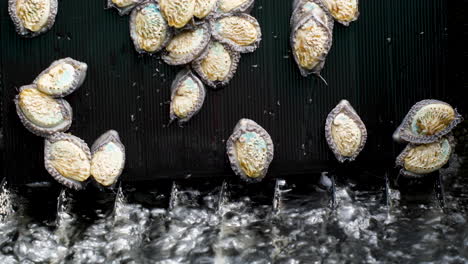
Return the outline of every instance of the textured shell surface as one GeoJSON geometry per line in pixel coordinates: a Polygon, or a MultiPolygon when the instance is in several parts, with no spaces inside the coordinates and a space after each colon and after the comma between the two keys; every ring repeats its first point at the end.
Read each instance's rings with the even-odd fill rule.
{"type": "Polygon", "coordinates": [[[295,28],[297,24],[308,16],[312,16],[323,25],[327,26],[330,32],[334,31],[333,30],[334,24],[333,17],[326,11],[327,9],[320,0],[301,0],[295,5],[297,6],[293,9],[293,13],[291,17],[291,23],[290,21],[291,28],[295,28]]]}
{"type": "Polygon", "coordinates": [[[58,4],[57,0],[9,0],[9,13],[16,27],[18,33],[23,36],[29,37],[33,37],[45,32],[53,26],[57,12],[58,4]]]}
{"type": "Polygon", "coordinates": [[[212,23],[212,27],[213,37],[220,42],[229,46],[234,50],[242,53],[253,52],[258,46],[261,40],[262,33],[261,32],[260,26],[255,18],[246,14],[237,14],[233,15],[227,14],[220,17],[212,23]]]}
{"type": "Polygon", "coordinates": [[[159,0],[160,7],[168,23],[171,27],[180,28],[184,27],[189,21],[191,21],[194,15],[195,7],[195,0],[159,0]]]}
{"type": "Polygon", "coordinates": [[[332,36],[328,28],[313,17],[309,17],[299,22],[293,32],[291,38],[291,44],[295,60],[298,65],[302,75],[306,76],[311,73],[319,74],[324,65],[326,57],[331,47],[332,40],[332,36]]]}
{"type": "Polygon", "coordinates": [[[394,139],[398,141],[406,141],[412,143],[416,143],[420,144],[429,143],[436,141],[443,136],[451,132],[454,127],[462,121],[462,118],[453,107],[446,103],[441,101],[428,99],[430,100],[424,100],[419,102],[413,106],[401,124],[394,133],[394,139]]]}
{"type": "Polygon", "coordinates": [[[83,184],[82,183],[88,179],[90,175],[91,163],[90,164],[91,156],[89,148],[85,142],[77,137],[69,134],[57,133],[45,140],[44,157],[45,167],[52,177],[62,184],[70,188],[77,189],[83,189],[83,184]]]}
{"type": "Polygon", "coordinates": [[[344,25],[349,25],[350,22],[357,20],[359,15],[358,0],[322,0],[325,5],[328,9],[331,14],[336,20],[344,25]]]}
{"type": "Polygon", "coordinates": [[[218,0],[195,0],[195,3],[194,16],[200,19],[202,19],[210,15],[215,10],[217,6],[218,0]]]}
{"type": "Polygon", "coordinates": [[[241,119],[234,129],[233,133],[227,141],[227,152],[233,171],[244,180],[249,181],[259,181],[265,177],[274,155],[274,147],[270,136],[266,130],[250,119],[241,119]]]}
{"type": "Polygon", "coordinates": [[[252,8],[254,4],[254,0],[219,0],[219,11],[223,13],[231,13],[246,12],[248,13],[252,8]]]}
{"type": "Polygon", "coordinates": [[[170,118],[172,120],[179,119],[179,123],[183,123],[188,121],[197,113],[198,113],[203,105],[206,93],[204,86],[200,79],[193,74],[190,70],[182,70],[176,77],[172,84],[171,91],[170,118]]]}
{"type": "Polygon", "coordinates": [[[207,85],[215,88],[221,85],[226,85],[232,78],[237,68],[238,63],[240,58],[240,54],[231,50],[231,49],[224,45],[216,41],[212,41],[208,46],[206,51],[201,55],[199,59],[195,60],[192,64],[192,68],[194,69],[207,85]]]}
{"type": "Polygon", "coordinates": [[[107,0],[107,4],[108,8],[114,7],[113,8],[117,9],[120,15],[126,15],[131,12],[133,8],[144,1],[145,0],[107,0]]]}
{"type": "Polygon", "coordinates": [[[98,138],[93,144],[91,150],[92,152],[91,167],[90,171],[93,178],[99,183],[104,186],[110,186],[115,183],[120,175],[121,175],[125,165],[125,148],[120,139],[118,133],[114,130],[109,130],[98,138]]]}
{"type": "Polygon", "coordinates": [[[15,101],[17,113],[21,121],[26,128],[33,133],[40,136],[45,136],[53,134],[53,133],[66,131],[71,126],[72,118],[72,110],[69,104],[64,99],[55,99],[39,91],[35,85],[22,86],[18,95],[16,96],[15,101]]]}
{"type": "Polygon", "coordinates": [[[133,9],[130,19],[130,34],[136,50],[139,52],[155,53],[162,49],[167,44],[170,39],[171,35],[170,29],[160,10],[159,6],[154,2],[147,2],[133,9]]]}
{"type": "Polygon", "coordinates": [[[403,174],[407,176],[419,177],[423,175],[431,173],[441,169],[444,165],[448,163],[452,153],[453,147],[451,138],[444,137],[438,141],[432,143],[419,145],[409,144],[397,159],[397,165],[403,167],[403,174]]]}
{"type": "Polygon", "coordinates": [[[70,58],[65,58],[53,62],[47,69],[40,73],[38,77],[34,81],[38,90],[54,98],[63,97],[73,92],[81,86],[85,79],[88,65],[70,58]]]}
{"type": "Polygon", "coordinates": [[[181,65],[189,63],[200,56],[208,44],[210,39],[210,34],[208,26],[204,24],[192,29],[184,30],[178,34],[170,41],[166,47],[166,52],[163,56],[163,60],[170,65],[181,65]]]}
{"type": "Polygon", "coordinates": [[[367,139],[367,131],[364,124],[348,101],[342,100],[329,114],[326,121],[325,132],[328,145],[340,162],[347,160],[351,161],[354,160],[363,149],[367,139]]]}

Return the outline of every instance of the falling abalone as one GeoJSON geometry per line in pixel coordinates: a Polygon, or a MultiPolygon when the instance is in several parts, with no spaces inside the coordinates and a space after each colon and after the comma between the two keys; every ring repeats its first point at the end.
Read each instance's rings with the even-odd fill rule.
{"type": "Polygon", "coordinates": [[[447,164],[452,154],[454,145],[453,141],[453,137],[449,136],[447,137],[443,137],[437,141],[427,144],[418,145],[416,144],[409,144],[397,158],[396,163],[398,166],[402,167],[401,174],[411,177],[421,177],[427,174],[437,171],[447,164]]]}
{"type": "Polygon", "coordinates": [[[364,124],[354,109],[347,100],[342,100],[329,114],[326,120],[325,131],[326,139],[328,144],[338,161],[343,162],[347,160],[352,161],[357,157],[364,147],[367,139],[367,131],[364,124]]]}
{"type": "Polygon", "coordinates": [[[249,13],[253,7],[255,1],[253,0],[219,0],[219,6],[218,11],[221,13],[249,13]]]}
{"type": "Polygon", "coordinates": [[[171,86],[170,120],[172,121],[178,119],[179,124],[184,123],[190,120],[194,115],[198,113],[203,105],[205,98],[206,93],[205,88],[203,84],[198,77],[193,74],[189,69],[185,69],[180,72],[177,75],[171,86]]]}
{"type": "Polygon", "coordinates": [[[253,52],[254,50],[258,48],[262,35],[260,26],[255,18],[247,14],[241,14],[224,14],[211,21],[211,26],[213,38],[214,38],[221,43],[228,45],[232,50],[243,53],[253,52]]]}
{"type": "Polygon", "coordinates": [[[226,85],[233,77],[240,59],[240,53],[233,51],[227,46],[215,41],[211,41],[207,48],[199,58],[192,62],[192,67],[206,84],[214,88],[226,85]]]}
{"type": "Polygon", "coordinates": [[[58,0],[8,0],[9,9],[9,14],[16,28],[18,34],[25,37],[34,37],[48,31],[53,26],[58,9],[58,0]]]}
{"type": "Polygon", "coordinates": [[[168,23],[170,27],[180,28],[184,27],[188,22],[192,20],[195,10],[195,0],[159,0],[159,4],[162,12],[168,23]]]}
{"type": "Polygon", "coordinates": [[[359,14],[359,10],[358,6],[359,4],[358,0],[321,0],[327,8],[336,21],[342,24],[347,26],[353,21],[357,20],[359,14]]]}
{"type": "Polygon", "coordinates": [[[65,58],[53,62],[50,66],[38,75],[34,81],[38,90],[52,97],[57,98],[63,97],[69,95],[81,86],[86,77],[87,67],[88,67],[86,63],[75,60],[71,58],[65,58]]]}
{"type": "Polygon", "coordinates": [[[31,132],[39,136],[45,137],[55,133],[67,131],[71,127],[73,111],[68,102],[63,99],[55,99],[39,91],[36,84],[20,87],[19,93],[15,98],[16,111],[23,125],[31,132]]]}
{"type": "Polygon", "coordinates": [[[163,16],[157,3],[150,1],[151,2],[146,2],[136,7],[132,12],[130,18],[130,34],[137,52],[141,53],[145,52],[150,53],[154,53],[160,51],[169,41],[171,37],[171,31],[166,21],[163,16]]]}
{"type": "Polygon", "coordinates": [[[92,153],[90,172],[91,176],[100,184],[107,187],[113,185],[121,175],[125,165],[125,148],[120,139],[118,132],[114,130],[109,130],[98,138],[93,144],[91,148],[91,155],[92,153]]]}
{"type": "Polygon", "coordinates": [[[452,129],[462,121],[461,115],[450,105],[439,100],[427,99],[419,102],[414,105],[406,116],[401,124],[396,130],[393,135],[394,140],[399,141],[404,141],[417,144],[425,144],[434,142],[438,140],[443,136],[451,132],[452,129]]]}
{"type": "Polygon", "coordinates": [[[182,31],[173,38],[168,44],[165,49],[166,49],[165,53],[162,57],[165,62],[170,65],[180,65],[187,64],[191,62],[195,59],[199,57],[206,47],[210,40],[210,32],[209,28],[206,24],[202,24],[192,29],[187,29],[182,31]]]}
{"type": "Polygon", "coordinates": [[[70,134],[61,133],[57,133],[45,139],[44,156],[45,167],[51,176],[60,183],[70,188],[78,190],[82,189],[84,186],[84,182],[90,177],[91,159],[91,154],[89,148],[85,142],[79,138],[70,134]]]}
{"type": "Polygon", "coordinates": [[[260,181],[266,176],[269,166],[274,156],[274,147],[272,139],[266,130],[252,120],[248,119],[241,119],[236,125],[232,134],[227,141],[227,154],[229,158],[231,166],[236,175],[247,181],[260,181]]]}
{"type": "Polygon", "coordinates": [[[112,8],[112,7],[117,9],[120,15],[126,15],[130,13],[133,8],[144,1],[145,0],[107,0],[107,4],[108,8],[112,8]]]}

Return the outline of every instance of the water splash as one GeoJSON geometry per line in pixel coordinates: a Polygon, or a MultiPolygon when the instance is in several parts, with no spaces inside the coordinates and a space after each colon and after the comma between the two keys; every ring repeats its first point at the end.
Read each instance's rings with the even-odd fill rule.
{"type": "Polygon", "coordinates": [[[10,216],[14,213],[11,196],[11,192],[10,191],[7,187],[7,183],[6,179],[3,179],[0,183],[0,222],[4,221],[10,216]]]}

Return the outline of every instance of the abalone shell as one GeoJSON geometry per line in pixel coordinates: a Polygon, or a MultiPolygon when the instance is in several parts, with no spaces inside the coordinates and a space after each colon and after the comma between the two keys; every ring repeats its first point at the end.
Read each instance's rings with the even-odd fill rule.
{"type": "Polygon", "coordinates": [[[129,14],[132,9],[136,6],[144,1],[145,0],[107,0],[107,4],[108,8],[112,8],[112,7],[117,9],[119,13],[119,15],[125,15],[129,14]]]}
{"type": "Polygon", "coordinates": [[[342,100],[329,114],[326,120],[325,133],[327,142],[330,148],[339,162],[352,161],[357,157],[364,147],[367,139],[367,131],[363,122],[354,109],[347,100],[342,100]]]}
{"type": "Polygon", "coordinates": [[[290,23],[292,30],[296,27],[299,22],[308,17],[312,16],[324,25],[327,26],[331,34],[333,32],[334,22],[333,18],[327,11],[327,9],[320,0],[299,0],[294,3],[293,10],[290,23]]]}
{"type": "Polygon", "coordinates": [[[122,173],[125,165],[125,148],[120,139],[118,132],[114,130],[109,130],[98,138],[93,144],[91,148],[91,153],[92,155],[90,172],[95,181],[104,186],[111,186],[116,182],[122,173]]]}
{"type": "Polygon", "coordinates": [[[227,154],[229,158],[231,166],[236,175],[249,182],[260,181],[266,176],[269,166],[274,156],[274,147],[272,139],[266,130],[252,120],[248,119],[241,119],[237,124],[232,134],[227,141],[227,154]]]}
{"type": "Polygon", "coordinates": [[[167,45],[171,37],[171,31],[168,24],[164,18],[157,3],[150,1],[151,2],[146,2],[136,7],[132,12],[130,19],[130,35],[133,41],[136,50],[140,53],[154,53],[159,51],[167,45]]]}
{"type": "Polygon", "coordinates": [[[397,158],[396,163],[398,166],[402,167],[401,174],[410,177],[420,177],[438,170],[445,166],[448,162],[452,154],[454,145],[453,141],[453,137],[449,136],[447,137],[443,137],[437,141],[427,144],[418,145],[416,144],[409,144],[397,158]]]}
{"type": "Polygon", "coordinates": [[[85,142],[79,138],[70,134],[61,133],[57,133],[45,139],[44,156],[45,167],[51,176],[60,183],[70,188],[78,190],[82,189],[85,185],[83,183],[90,177],[91,155],[89,148],[85,142]]]}
{"type": "Polygon", "coordinates": [[[195,3],[194,16],[200,19],[203,19],[212,15],[216,9],[217,8],[218,0],[195,0],[195,3]]]}
{"type": "Polygon", "coordinates": [[[243,53],[253,52],[254,50],[258,48],[262,35],[260,26],[255,18],[247,14],[225,14],[211,21],[211,26],[213,38],[214,38],[221,43],[228,45],[232,50],[243,53]]]}
{"type": "Polygon", "coordinates": [[[69,95],[81,86],[85,80],[88,67],[86,63],[75,60],[71,58],[65,58],[53,62],[50,66],[39,74],[34,81],[38,90],[52,97],[57,98],[63,97],[69,95]]]}
{"type": "Polygon", "coordinates": [[[443,136],[451,132],[452,129],[462,121],[461,115],[450,105],[442,101],[430,99],[426,99],[415,104],[410,110],[399,127],[396,130],[393,135],[394,140],[399,142],[404,141],[417,144],[425,144],[434,142],[438,140],[443,136]]]}
{"type": "Polygon", "coordinates": [[[178,73],[175,79],[172,84],[171,89],[170,119],[172,121],[177,119],[180,124],[184,123],[188,121],[195,115],[199,112],[204,102],[206,93],[205,88],[203,84],[198,77],[193,74],[189,69],[185,69],[178,73]]]}
{"type": "Polygon", "coordinates": [[[159,4],[164,15],[170,27],[180,28],[184,27],[188,22],[192,20],[195,10],[195,0],[159,0],[159,4]]]}
{"type": "Polygon", "coordinates": [[[9,14],[16,28],[18,34],[24,37],[35,37],[49,30],[54,25],[55,19],[58,9],[58,0],[8,0],[9,9],[9,14]]]}
{"type": "Polygon", "coordinates": [[[253,7],[255,1],[253,0],[219,0],[218,8],[218,12],[223,13],[249,13],[253,7]]]}
{"type": "Polygon", "coordinates": [[[204,52],[199,58],[192,62],[192,67],[206,84],[214,88],[221,86],[227,85],[234,75],[236,71],[238,63],[240,59],[240,53],[233,51],[227,46],[212,40],[204,52]]]}
{"type": "Polygon", "coordinates": [[[39,91],[36,84],[20,87],[19,93],[15,98],[16,111],[22,123],[28,130],[36,135],[43,137],[46,137],[55,133],[67,131],[71,127],[73,113],[72,109],[68,102],[63,99],[55,99],[39,91]]]}
{"type": "Polygon", "coordinates": [[[357,20],[359,14],[359,10],[358,6],[359,4],[358,0],[321,0],[327,8],[336,21],[346,26],[347,26],[353,21],[357,20]]]}
{"type": "Polygon", "coordinates": [[[320,72],[324,66],[326,58],[332,44],[332,33],[327,26],[323,24],[314,16],[308,16],[297,23],[291,34],[291,40],[292,53],[301,73],[305,77],[313,72],[320,77],[320,72]]]}
{"type": "Polygon", "coordinates": [[[198,58],[205,49],[208,44],[210,40],[210,32],[209,28],[206,24],[202,24],[192,29],[187,29],[182,31],[175,36],[168,44],[165,49],[166,49],[165,53],[162,57],[165,62],[170,65],[180,65],[187,64],[198,58]]]}

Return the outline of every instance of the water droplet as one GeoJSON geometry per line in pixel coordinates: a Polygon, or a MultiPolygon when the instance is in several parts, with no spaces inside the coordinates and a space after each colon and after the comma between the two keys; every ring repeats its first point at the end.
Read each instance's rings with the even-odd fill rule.
{"type": "Polygon", "coordinates": [[[387,37],[387,39],[386,39],[388,43],[390,43],[392,39],[390,38],[392,37],[387,37]]]}
{"type": "Polygon", "coordinates": [[[251,67],[256,68],[259,66],[256,64],[253,65],[251,65],[251,67]]]}
{"type": "Polygon", "coordinates": [[[135,115],[133,114],[131,114],[130,119],[131,117],[131,122],[134,122],[135,120],[135,115]]]}
{"type": "Polygon", "coordinates": [[[134,87],[138,84],[135,82],[134,82],[132,83],[132,87],[134,87]]]}

